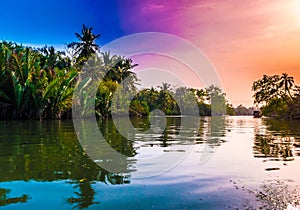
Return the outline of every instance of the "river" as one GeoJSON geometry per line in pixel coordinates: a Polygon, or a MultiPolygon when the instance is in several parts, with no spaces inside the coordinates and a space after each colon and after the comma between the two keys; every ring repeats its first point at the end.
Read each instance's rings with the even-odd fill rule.
{"type": "MultiPolygon", "coordinates": [[[[86,134],[75,129],[72,121],[0,121],[0,207],[4,209],[149,209],[289,209],[300,205],[300,121],[283,121],[266,118],[259,119],[248,116],[234,116],[230,117],[203,117],[199,119],[186,117],[169,117],[164,121],[166,128],[154,127],[150,131],[150,122],[143,118],[131,119],[136,132],[128,131],[126,138],[120,134],[112,120],[107,120],[99,124],[99,133],[112,150],[126,158],[122,161],[113,159],[101,145],[83,141],[78,138],[93,132],[88,130],[89,124],[83,121],[86,134]],[[103,163],[110,162],[111,168],[103,163]],[[183,126],[184,122],[188,122],[188,126],[183,126]]],[[[129,122],[122,118],[117,120],[119,126],[127,128],[129,122]]]]}

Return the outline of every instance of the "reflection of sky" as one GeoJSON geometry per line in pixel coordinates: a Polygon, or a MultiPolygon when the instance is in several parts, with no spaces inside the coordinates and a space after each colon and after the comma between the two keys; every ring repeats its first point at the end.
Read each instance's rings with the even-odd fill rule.
{"type": "MultiPolygon", "coordinates": [[[[152,209],[177,209],[179,208],[198,209],[200,205],[203,208],[211,208],[225,205],[223,204],[229,201],[221,195],[225,192],[223,190],[211,191],[210,187],[212,183],[220,187],[220,179],[216,177],[198,180],[202,184],[195,182],[171,183],[167,183],[162,186],[154,183],[150,185],[146,183],[138,185],[117,185],[113,186],[100,183],[93,184],[92,187],[96,193],[94,198],[94,202],[99,202],[99,204],[90,205],[88,209],[152,209]],[[193,191],[196,189],[203,189],[199,191],[193,191]]],[[[73,192],[78,192],[78,188],[73,188],[75,185],[68,184],[64,181],[52,182],[38,182],[32,181],[30,182],[11,182],[1,183],[1,187],[11,189],[11,191],[8,195],[9,198],[22,196],[24,194],[29,194],[30,198],[25,204],[11,204],[5,207],[7,209],[62,209],[70,209],[73,207],[65,201],[71,197],[77,197],[73,192]]],[[[233,190],[229,192],[231,196],[231,202],[235,202],[235,206],[241,206],[240,202],[241,196],[245,196],[244,194],[236,192],[233,190]]]]}
{"type": "Polygon", "coordinates": [[[97,42],[102,45],[119,37],[138,32],[155,31],[175,34],[192,42],[202,49],[214,64],[220,76],[229,101],[236,105],[242,103],[248,106],[252,104],[251,95],[251,86],[253,81],[258,79],[264,74],[270,74],[286,72],[294,76],[299,83],[300,71],[299,55],[300,45],[299,37],[300,29],[300,2],[296,0],[287,1],[281,0],[268,1],[264,0],[257,0],[241,3],[237,0],[221,1],[206,0],[184,1],[152,0],[116,0],[112,1],[106,0],[102,1],[92,0],[82,1],[78,0],[70,1],[61,1],[55,0],[46,2],[38,0],[20,1],[7,1],[1,2],[0,25],[0,39],[10,40],[18,42],[39,45],[44,44],[60,46],[75,40],[74,32],[79,31],[83,23],[94,28],[95,32],[102,34],[101,39],[97,42]]]}
{"type": "Polygon", "coordinates": [[[18,209],[65,209],[70,207],[66,200],[70,197],[75,197],[74,191],[75,191],[72,187],[72,185],[68,184],[64,181],[46,182],[41,182],[31,181],[27,182],[21,181],[15,181],[13,182],[1,182],[1,188],[9,189],[12,191],[6,196],[9,198],[17,197],[21,197],[22,195],[27,194],[29,198],[26,203],[22,204],[15,204],[7,205],[8,209],[12,209],[18,205],[18,209]]]}
{"type": "MultiPolygon", "coordinates": [[[[254,158],[253,149],[254,138],[255,134],[263,134],[270,132],[275,135],[278,134],[265,125],[263,119],[257,119],[250,116],[240,116],[236,117],[226,117],[226,123],[221,124],[221,128],[223,135],[213,135],[214,137],[219,136],[220,145],[212,144],[213,152],[208,161],[202,164],[200,160],[200,156],[207,151],[203,142],[195,145],[192,150],[183,160],[179,162],[169,171],[167,171],[159,176],[155,176],[148,178],[130,178],[130,184],[114,185],[99,182],[92,184],[92,188],[96,191],[94,202],[100,202],[100,204],[91,206],[90,209],[117,209],[121,207],[129,209],[138,209],[142,206],[150,209],[154,208],[163,209],[199,209],[199,206],[203,208],[222,209],[226,207],[238,206],[243,210],[245,198],[253,205],[258,202],[255,192],[259,192],[261,184],[266,184],[265,180],[270,180],[274,182],[278,180],[290,186],[299,185],[300,183],[299,171],[300,165],[300,158],[295,156],[293,161],[265,161],[261,158],[254,158]],[[269,171],[264,170],[271,167],[279,167],[281,170],[269,171]],[[254,193],[248,193],[249,189],[254,193]]],[[[44,209],[70,209],[70,205],[66,201],[67,198],[76,197],[75,192],[79,192],[79,188],[74,188],[75,184],[69,184],[65,181],[39,182],[31,180],[27,182],[19,181],[5,182],[1,183],[1,188],[11,189],[11,193],[7,194],[9,198],[22,196],[24,194],[28,194],[31,198],[24,204],[12,204],[7,206],[8,209],[18,207],[18,209],[41,209],[41,204],[44,209]]],[[[203,128],[203,134],[199,138],[207,140],[211,136],[210,132],[209,118],[203,118],[202,124],[203,128]]],[[[295,135],[292,140],[299,138],[299,134],[292,132],[291,134],[295,135]]],[[[146,147],[149,149],[154,148],[153,151],[157,151],[155,147],[146,147]]],[[[148,158],[147,154],[141,158],[148,158]]],[[[135,156],[138,158],[144,154],[135,156]]]]}

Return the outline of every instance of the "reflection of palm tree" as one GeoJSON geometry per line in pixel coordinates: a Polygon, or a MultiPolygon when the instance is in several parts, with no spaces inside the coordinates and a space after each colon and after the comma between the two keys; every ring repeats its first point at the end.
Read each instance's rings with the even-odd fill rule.
{"type": "Polygon", "coordinates": [[[73,197],[67,199],[68,203],[73,204],[78,204],[73,207],[73,208],[82,209],[88,208],[90,206],[94,204],[99,204],[99,202],[94,202],[95,191],[94,190],[91,186],[91,183],[88,181],[84,179],[80,180],[79,179],[78,184],[73,188],[78,188],[79,186],[80,192],[75,192],[75,193],[78,197],[75,198],[73,197]]]}
{"type": "Polygon", "coordinates": [[[0,206],[5,206],[10,204],[23,203],[27,202],[27,201],[29,197],[30,196],[26,195],[25,194],[20,197],[11,198],[7,198],[7,193],[8,195],[11,190],[2,188],[0,188],[0,206]]]}
{"type": "Polygon", "coordinates": [[[292,121],[287,121],[272,119],[266,119],[262,122],[267,127],[266,134],[263,135],[259,133],[259,129],[255,135],[254,144],[253,148],[253,152],[255,157],[264,158],[272,158],[269,160],[276,160],[289,161],[293,160],[297,153],[294,153],[294,147],[297,147],[297,144],[295,144],[293,135],[297,134],[300,130],[298,124],[292,121]]]}
{"type": "Polygon", "coordinates": [[[226,126],[226,122],[225,117],[221,116],[213,116],[212,118],[211,116],[210,127],[210,136],[213,138],[217,138],[217,139],[217,141],[218,142],[211,142],[207,141],[210,143],[215,143],[219,144],[220,139],[218,139],[220,137],[224,137],[225,135],[226,126]]]}
{"type": "Polygon", "coordinates": [[[255,136],[255,140],[253,149],[254,151],[255,157],[272,158],[276,158],[273,160],[278,160],[282,159],[283,161],[292,160],[293,160],[292,143],[291,143],[289,138],[286,139],[282,137],[276,139],[274,136],[268,135],[260,135],[256,134],[255,136]],[[292,159],[287,159],[290,158],[292,159]]]}
{"type": "MultiPolygon", "coordinates": [[[[117,151],[129,157],[132,157],[136,155],[136,152],[132,141],[130,141],[126,138],[121,135],[113,122],[114,121],[104,121],[106,122],[100,124],[100,130],[105,139],[108,139],[110,146],[117,151]]],[[[128,124],[126,120],[126,119],[121,118],[123,119],[119,119],[119,121],[120,125],[124,128],[129,125],[128,124]]],[[[102,149],[104,148],[100,146],[99,149],[99,153],[104,154],[105,150],[102,149]]]]}
{"type": "MultiPolygon", "coordinates": [[[[85,178],[82,179],[73,182],[73,181],[68,183],[73,184],[75,184],[74,189],[79,187],[79,192],[75,192],[73,193],[77,196],[75,197],[71,197],[67,199],[67,202],[72,205],[74,205],[72,209],[84,209],[89,207],[92,205],[96,204],[100,204],[100,202],[94,201],[96,192],[94,190],[91,185],[95,183],[85,178]]],[[[103,170],[102,170],[100,171],[99,172],[99,178],[98,176],[99,181],[103,182],[104,183],[109,183],[113,185],[126,184],[130,183],[129,177],[127,176],[123,176],[115,174],[113,174],[103,170]]]]}

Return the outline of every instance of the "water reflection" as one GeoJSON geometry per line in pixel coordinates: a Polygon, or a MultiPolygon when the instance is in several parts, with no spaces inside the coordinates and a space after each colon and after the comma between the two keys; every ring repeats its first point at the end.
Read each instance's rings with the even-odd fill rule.
{"type": "Polygon", "coordinates": [[[102,169],[88,157],[77,140],[71,122],[62,122],[56,121],[40,122],[24,122],[2,123],[0,149],[0,182],[18,180],[23,180],[27,181],[32,180],[46,181],[63,180],[71,179],[72,180],[79,180],[83,178],[90,180],[95,180],[105,182],[110,179],[105,178],[111,174],[102,169]]]}
{"type": "Polygon", "coordinates": [[[202,145],[201,149],[196,149],[195,152],[200,154],[199,160],[199,164],[203,164],[207,163],[214,154],[215,153],[217,148],[222,145],[222,143],[226,142],[226,134],[231,130],[227,129],[228,123],[228,119],[227,119],[223,116],[215,116],[213,117],[205,117],[201,118],[201,121],[197,137],[195,140],[195,144],[198,145],[202,145]]]}
{"type": "Polygon", "coordinates": [[[255,137],[254,148],[253,146],[254,152],[254,156],[257,158],[268,158],[269,161],[290,161],[294,160],[293,147],[293,138],[289,137],[274,136],[269,134],[261,135],[256,133],[255,137]]]}
{"type": "MultiPolygon", "coordinates": [[[[9,182],[22,180],[27,181],[35,180],[41,182],[49,182],[59,180],[74,180],[70,184],[75,185],[75,195],[78,197],[70,197],[67,201],[71,204],[77,203],[73,207],[79,209],[86,208],[91,205],[99,203],[93,201],[95,193],[92,187],[93,180],[113,185],[126,184],[130,183],[130,177],[126,175],[115,175],[101,168],[89,158],[82,148],[77,139],[72,126],[72,122],[50,121],[38,122],[40,121],[27,121],[19,122],[0,122],[0,182],[9,182]]],[[[25,203],[28,199],[28,195],[24,195],[20,197],[10,198],[6,195],[11,191],[7,189],[0,189],[0,205],[6,205],[14,203],[25,203]]]]}
{"type": "MultiPolygon", "coordinates": [[[[199,164],[204,164],[213,156],[216,149],[218,147],[225,141],[226,129],[226,117],[208,117],[204,118],[188,117],[168,117],[166,123],[166,127],[163,133],[158,135],[152,133],[140,136],[136,135],[134,139],[135,143],[134,145],[136,149],[138,158],[135,164],[137,171],[137,173],[143,170],[155,170],[156,174],[161,174],[178,164],[183,158],[185,153],[187,154],[191,151],[198,153],[199,159],[199,164]],[[142,160],[147,157],[150,160],[142,162],[142,160]],[[163,164],[166,159],[170,164],[163,164]],[[193,149],[196,144],[198,146],[193,149]],[[150,161],[151,157],[154,161],[150,161]],[[161,164],[156,164],[158,162],[161,164]],[[197,127],[197,129],[193,128],[197,127]]],[[[132,123],[142,129],[148,126],[148,122],[142,123],[139,118],[139,123],[136,122],[132,123]]]]}
{"type": "MultiPolygon", "coordinates": [[[[227,122],[225,117],[205,118],[201,118],[199,130],[192,130],[199,118],[168,117],[166,120],[166,129],[161,133],[149,133],[145,135],[130,133],[131,138],[126,138],[120,134],[111,120],[104,121],[99,125],[99,129],[107,142],[114,150],[128,157],[127,161],[122,163],[127,172],[118,174],[110,172],[102,168],[91,159],[77,139],[74,129],[72,121],[13,121],[9,122],[5,121],[0,121],[0,182],[13,183],[17,181],[24,181],[29,183],[33,181],[49,183],[60,180],[69,184],[73,187],[73,192],[67,195],[64,202],[77,209],[84,209],[94,205],[101,205],[101,200],[95,200],[96,194],[94,183],[100,182],[110,185],[119,185],[130,184],[133,172],[149,165],[145,164],[141,164],[140,160],[158,152],[165,154],[179,154],[185,152],[185,146],[201,145],[204,146],[202,150],[199,149],[201,163],[208,161],[218,147],[225,141],[227,122]]],[[[0,206],[12,204],[28,202],[30,193],[22,193],[20,197],[16,196],[9,196],[10,189],[0,188],[0,206]]],[[[146,131],[150,125],[149,119],[145,118],[132,118],[131,121],[134,127],[142,131],[146,131]]],[[[105,158],[105,150],[97,144],[94,149],[105,158]]],[[[87,128],[85,132],[95,132],[88,129],[90,125],[84,124],[87,128]]],[[[163,163],[164,156],[161,156],[163,163]]],[[[119,119],[121,124],[123,119],[119,119]]]]}
{"type": "MultiPolygon", "coordinates": [[[[254,144],[253,149],[254,157],[259,158],[263,158],[263,161],[293,161],[295,156],[299,156],[300,152],[300,141],[299,137],[300,133],[299,121],[288,121],[272,119],[262,119],[262,124],[260,128],[256,127],[255,132],[254,144]]],[[[276,167],[274,170],[278,170],[276,167]]]]}
{"type": "Polygon", "coordinates": [[[23,203],[27,202],[29,198],[30,197],[26,194],[25,194],[20,197],[18,197],[8,198],[8,194],[12,191],[9,189],[0,188],[0,206],[5,206],[10,204],[23,203]]]}
{"type": "MultiPolygon", "coordinates": [[[[80,209],[84,209],[94,204],[100,204],[100,202],[94,201],[95,193],[95,192],[91,185],[92,183],[86,180],[87,179],[83,179],[75,182],[77,184],[72,188],[77,189],[79,189],[79,192],[75,192],[74,194],[78,197],[71,197],[67,199],[67,202],[71,204],[73,206],[72,208],[80,209]]],[[[72,184],[74,183],[73,181],[72,184]]]]}

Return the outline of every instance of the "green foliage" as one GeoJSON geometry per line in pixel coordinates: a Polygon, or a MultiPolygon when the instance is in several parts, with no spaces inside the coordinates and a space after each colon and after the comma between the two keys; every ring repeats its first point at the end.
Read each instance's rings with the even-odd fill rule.
{"type": "Polygon", "coordinates": [[[211,115],[211,105],[206,103],[205,104],[205,99],[208,95],[207,90],[182,87],[179,87],[175,89],[171,89],[171,85],[167,83],[162,83],[157,89],[153,88],[141,90],[134,98],[133,101],[138,101],[141,103],[138,105],[143,107],[137,107],[138,103],[131,103],[130,112],[131,115],[144,115],[156,109],[160,109],[167,115],[179,115],[183,113],[189,115],[195,114],[194,107],[194,102],[196,102],[198,106],[199,116],[207,116],[211,115]],[[142,109],[144,111],[138,111],[142,109]],[[181,103],[181,107],[179,106],[181,103]]]}
{"type": "Polygon", "coordinates": [[[288,116],[289,109],[289,105],[285,99],[283,98],[276,98],[271,100],[270,100],[267,105],[263,106],[261,110],[262,110],[262,114],[266,116],[272,116],[282,118],[286,118],[287,114],[288,116]]]}
{"type": "Polygon", "coordinates": [[[66,112],[71,109],[72,86],[77,75],[77,71],[71,67],[67,68],[59,69],[62,65],[63,67],[64,59],[60,57],[62,55],[55,51],[54,48],[44,48],[37,50],[28,47],[24,47],[13,43],[2,42],[0,45],[0,75],[1,79],[0,86],[0,106],[3,110],[0,114],[0,118],[24,119],[51,117],[55,116],[59,118],[66,112]],[[44,53],[49,51],[50,53],[44,53]]]}
{"type": "Polygon", "coordinates": [[[210,85],[206,90],[207,96],[211,103],[211,109],[212,115],[214,115],[221,116],[226,114],[226,97],[225,99],[226,94],[222,92],[220,88],[218,86],[210,85]]]}
{"type": "MultiPolygon", "coordinates": [[[[53,47],[45,47],[37,49],[7,42],[0,42],[0,119],[21,119],[70,118],[73,103],[80,105],[78,117],[95,115],[100,118],[109,118],[113,112],[121,115],[128,114],[132,116],[145,116],[155,109],[160,109],[167,115],[195,115],[194,109],[198,107],[200,115],[211,115],[213,109],[216,115],[222,115],[226,114],[225,105],[225,95],[219,87],[211,86],[205,90],[182,87],[172,89],[170,84],[164,83],[158,88],[145,89],[138,92],[137,86],[139,81],[132,69],[137,66],[131,59],[116,55],[110,55],[110,52],[102,52],[98,57],[100,47],[94,42],[101,36],[93,34],[92,27],[83,26],[81,34],[75,33],[79,41],[67,45],[74,54],[70,56],[63,52],[58,51],[53,47]],[[73,98],[74,86],[83,97],[73,98]],[[214,103],[209,104],[207,99],[214,103]]],[[[291,87],[289,82],[281,84],[285,87],[291,87]]],[[[286,93],[291,93],[286,88],[286,93]]]]}
{"type": "Polygon", "coordinates": [[[294,87],[294,81],[293,77],[288,76],[286,73],[283,73],[282,76],[276,75],[271,76],[263,75],[263,78],[253,82],[252,89],[254,92],[254,102],[258,104],[267,104],[274,99],[283,98],[286,100],[293,100],[292,92],[294,87]]]}
{"type": "Polygon", "coordinates": [[[263,74],[263,78],[253,82],[252,90],[254,91],[254,102],[257,104],[263,104],[262,108],[261,108],[263,115],[269,116],[273,116],[281,118],[292,119],[299,118],[300,114],[299,95],[300,91],[299,87],[294,85],[294,78],[285,73],[284,72],[281,76],[277,75],[269,76],[263,74]]]}
{"type": "Polygon", "coordinates": [[[254,102],[258,104],[263,103],[267,103],[274,98],[278,98],[280,95],[278,91],[278,84],[280,80],[280,77],[277,75],[271,76],[263,75],[263,78],[254,82],[253,83],[252,89],[254,92],[254,102]]]}
{"type": "Polygon", "coordinates": [[[229,115],[234,116],[238,114],[236,112],[235,109],[232,104],[226,104],[226,113],[229,115]]]}
{"type": "Polygon", "coordinates": [[[148,116],[150,112],[149,111],[149,107],[145,101],[133,100],[132,100],[130,105],[129,114],[132,116],[148,116]]]}
{"type": "Polygon", "coordinates": [[[132,64],[132,60],[117,56],[112,56],[108,53],[103,53],[101,57],[89,55],[91,59],[85,62],[84,71],[76,62],[73,64],[69,57],[65,56],[63,52],[58,52],[52,47],[46,47],[39,49],[33,49],[29,47],[25,47],[12,43],[2,42],[0,45],[0,119],[22,119],[67,118],[71,117],[72,100],[74,87],[77,82],[80,89],[85,96],[80,103],[89,108],[83,110],[89,110],[96,113],[96,115],[102,118],[109,117],[111,109],[111,102],[113,94],[119,85],[122,84],[125,91],[136,90],[137,78],[134,72],[130,70],[137,65],[132,64]],[[99,86],[97,91],[96,97],[90,97],[91,91],[90,84],[99,86]],[[78,80],[79,72],[85,80],[78,80]],[[104,78],[103,82],[99,85],[99,79],[104,78]],[[89,107],[93,105],[97,107],[89,107]]]}
{"type": "Polygon", "coordinates": [[[72,100],[74,85],[74,80],[75,80],[78,73],[75,69],[69,69],[69,73],[62,70],[56,69],[55,70],[57,76],[52,80],[52,81],[48,83],[43,92],[42,97],[42,101],[41,101],[44,106],[43,108],[47,110],[50,114],[51,117],[60,118],[63,114],[68,112],[71,109],[72,105],[72,100]]]}

